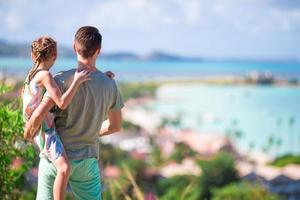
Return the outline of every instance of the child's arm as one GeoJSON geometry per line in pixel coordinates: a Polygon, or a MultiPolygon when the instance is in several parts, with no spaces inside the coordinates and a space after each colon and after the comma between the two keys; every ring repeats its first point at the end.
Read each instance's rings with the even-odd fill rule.
{"type": "Polygon", "coordinates": [[[52,99],[48,97],[44,97],[43,99],[37,108],[35,109],[25,127],[25,129],[23,135],[25,139],[32,141],[34,137],[40,128],[46,114],[54,105],[54,103],[52,99]]]}
{"type": "Polygon", "coordinates": [[[62,94],[56,83],[54,79],[49,71],[42,71],[41,83],[43,84],[49,94],[51,98],[59,108],[63,110],[66,109],[69,104],[74,96],[80,84],[88,80],[90,80],[89,76],[91,72],[87,71],[75,72],[74,79],[72,83],[68,89],[64,94],[62,94]]]}

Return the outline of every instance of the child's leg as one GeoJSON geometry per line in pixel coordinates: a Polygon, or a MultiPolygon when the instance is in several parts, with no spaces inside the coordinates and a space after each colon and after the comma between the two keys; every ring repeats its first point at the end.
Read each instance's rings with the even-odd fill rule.
{"type": "Polygon", "coordinates": [[[68,180],[70,173],[70,166],[66,155],[64,151],[64,153],[63,156],[58,157],[53,163],[57,169],[57,174],[54,183],[53,190],[54,200],[64,200],[65,198],[67,188],[68,180]]]}
{"type": "Polygon", "coordinates": [[[45,135],[45,149],[44,151],[48,158],[52,161],[55,166],[57,170],[57,174],[54,183],[53,188],[53,192],[54,200],[64,200],[65,198],[68,180],[70,173],[70,165],[65,151],[62,143],[58,135],[55,131],[54,129],[48,129],[45,135]]]}

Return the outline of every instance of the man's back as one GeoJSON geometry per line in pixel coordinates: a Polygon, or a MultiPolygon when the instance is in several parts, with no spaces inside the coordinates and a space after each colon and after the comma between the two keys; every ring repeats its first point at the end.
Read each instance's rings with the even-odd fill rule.
{"type": "MultiPolygon", "coordinates": [[[[57,131],[60,136],[67,153],[69,159],[80,159],[90,157],[97,157],[98,134],[109,110],[120,109],[123,107],[123,103],[115,82],[100,71],[91,72],[91,80],[84,83],[80,86],[76,94],[67,109],[63,111],[57,109],[55,115],[56,113],[55,123],[57,131]]],[[[63,92],[65,92],[72,82],[75,69],[58,73],[55,77],[56,82],[63,92]]]]}

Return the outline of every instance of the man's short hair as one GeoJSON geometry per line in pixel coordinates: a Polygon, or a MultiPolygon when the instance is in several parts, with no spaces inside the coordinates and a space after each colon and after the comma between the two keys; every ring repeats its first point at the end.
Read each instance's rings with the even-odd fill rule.
{"type": "Polygon", "coordinates": [[[89,58],[93,56],[98,48],[101,48],[102,38],[102,37],[99,31],[96,27],[88,26],[84,26],[80,28],[79,28],[75,35],[75,44],[78,54],[85,58],[89,58]]]}

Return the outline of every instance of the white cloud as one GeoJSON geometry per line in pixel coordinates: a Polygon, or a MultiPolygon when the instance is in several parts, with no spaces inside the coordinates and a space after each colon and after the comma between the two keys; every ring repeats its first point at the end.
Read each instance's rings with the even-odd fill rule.
{"type": "Polygon", "coordinates": [[[299,54],[299,48],[296,44],[300,33],[300,3],[296,3],[292,0],[287,0],[285,4],[280,3],[276,0],[195,0],[105,0],[74,1],[70,0],[61,1],[57,0],[46,1],[34,0],[12,0],[8,1],[0,0],[0,23],[3,27],[0,31],[0,38],[19,41],[28,41],[40,34],[50,34],[62,43],[70,44],[77,28],[83,25],[95,25],[104,31],[108,50],[127,49],[134,51],[148,52],[155,49],[163,49],[167,51],[179,51],[177,53],[221,56],[226,55],[236,55],[245,56],[246,54],[260,56],[261,54],[259,45],[269,49],[270,56],[275,56],[281,53],[289,52],[290,57],[299,54]],[[240,52],[241,47],[247,48],[244,53],[240,52]],[[282,45],[281,52],[277,49],[282,45]],[[286,38],[280,43],[280,38],[286,38]]]}
{"type": "Polygon", "coordinates": [[[18,13],[8,13],[6,17],[5,18],[5,23],[7,28],[12,31],[16,31],[21,28],[20,25],[21,27],[20,21],[21,21],[18,15],[16,14],[18,13]]]}
{"type": "Polygon", "coordinates": [[[178,1],[179,7],[179,9],[182,9],[184,17],[184,18],[186,22],[187,23],[191,25],[196,25],[194,24],[199,23],[201,15],[201,8],[203,9],[204,7],[199,0],[180,0],[178,1]]]}
{"type": "Polygon", "coordinates": [[[119,30],[125,29],[129,30],[133,30],[150,31],[160,27],[164,25],[173,24],[173,18],[166,13],[157,1],[139,0],[126,0],[118,1],[108,1],[100,3],[94,6],[91,11],[88,15],[88,22],[92,24],[96,24],[100,26],[105,26],[110,29],[119,30]]]}

